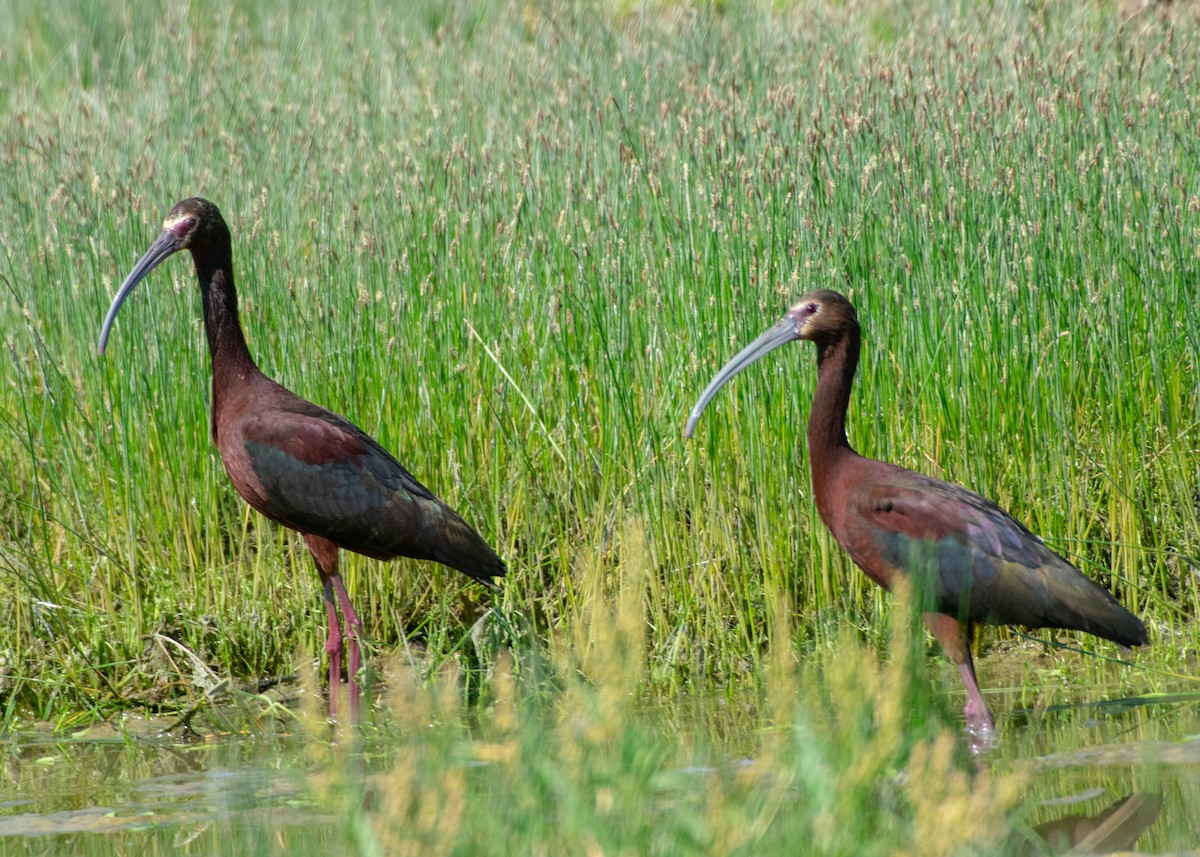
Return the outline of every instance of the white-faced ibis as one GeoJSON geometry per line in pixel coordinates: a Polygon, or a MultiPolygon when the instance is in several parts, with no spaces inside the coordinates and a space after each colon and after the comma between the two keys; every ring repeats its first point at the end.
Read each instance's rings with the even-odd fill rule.
{"type": "Polygon", "coordinates": [[[234,486],[248,504],[273,521],[300,532],[315,561],[322,582],[329,629],[325,648],[329,656],[331,715],[336,716],[343,638],[348,638],[351,721],[357,719],[360,622],[339,575],[339,547],[385,561],[400,557],[435,560],[485,583],[505,574],[504,562],[463,519],[412,476],[390,453],[347,419],[302,399],[262,373],[252,359],[240,326],[232,267],[230,231],[216,206],[203,198],[181,200],[170,210],[160,234],[121,285],[100,331],[98,350],[102,355],[118,310],[139,282],[168,257],[184,248],[191,252],[199,283],[212,368],[211,434],[234,486]],[[339,626],[335,592],[346,627],[339,626]]]}
{"type": "Polygon", "coordinates": [[[918,603],[934,608],[922,613],[926,625],[958,668],[968,694],[965,715],[974,750],[994,743],[994,723],[977,685],[971,654],[973,626],[979,622],[1082,630],[1130,647],[1149,642],[1143,623],[996,504],[964,488],[887,463],[859,456],[849,445],[844,428],[860,348],[860,329],[853,305],[838,292],[819,290],[802,296],[779,322],[729,361],[711,381],[692,410],[684,435],[690,437],[706,405],[728,380],[762,356],[795,339],[812,340],[817,348],[818,379],[806,433],[814,495],[820,517],[844,550],[871,579],[886,589],[899,574],[911,578],[918,603]]]}

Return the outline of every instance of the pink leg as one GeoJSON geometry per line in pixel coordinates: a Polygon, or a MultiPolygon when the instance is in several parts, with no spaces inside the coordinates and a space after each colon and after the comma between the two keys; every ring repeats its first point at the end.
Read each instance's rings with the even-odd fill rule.
{"type": "Polygon", "coordinates": [[[977,683],[970,649],[974,630],[970,623],[961,623],[954,617],[944,614],[925,612],[922,616],[928,628],[951,660],[957,664],[967,691],[968,699],[964,712],[971,751],[976,755],[995,748],[999,743],[991,714],[983,698],[977,683]]]}
{"type": "Polygon", "coordinates": [[[350,718],[352,723],[358,723],[359,686],[357,681],[361,664],[359,640],[361,635],[361,622],[346,591],[339,575],[332,575],[332,581],[340,604],[346,632],[345,636],[349,637],[348,675],[350,696],[350,718]]]}
{"type": "Polygon", "coordinates": [[[319,572],[322,579],[329,631],[325,646],[329,661],[329,675],[328,694],[331,718],[336,720],[337,699],[340,693],[342,634],[334,598],[332,579],[323,572],[319,572]]]}
{"type": "Polygon", "coordinates": [[[338,548],[333,542],[313,534],[305,534],[304,540],[315,560],[322,582],[329,629],[325,648],[328,654],[330,663],[329,688],[330,716],[336,718],[337,699],[340,694],[342,644],[345,637],[349,636],[349,657],[348,670],[349,692],[349,718],[351,723],[358,723],[359,701],[359,690],[357,676],[360,666],[359,638],[361,634],[361,623],[352,605],[338,571],[338,548]],[[337,600],[340,604],[346,632],[339,623],[335,601],[335,591],[337,600]]]}
{"type": "Polygon", "coordinates": [[[968,700],[964,709],[964,714],[967,724],[967,733],[970,738],[972,751],[976,754],[995,748],[999,742],[995,730],[993,718],[982,696],[977,683],[971,657],[968,649],[966,661],[959,664],[959,671],[967,690],[968,700]]]}

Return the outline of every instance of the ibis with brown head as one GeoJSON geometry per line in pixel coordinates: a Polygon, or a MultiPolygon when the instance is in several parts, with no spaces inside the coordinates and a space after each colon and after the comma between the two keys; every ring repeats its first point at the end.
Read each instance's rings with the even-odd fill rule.
{"type": "Polygon", "coordinates": [[[360,622],[339,574],[339,547],[384,561],[402,557],[435,560],[486,584],[505,574],[505,563],[460,516],[411,475],[387,450],[347,419],[297,396],[261,372],[252,359],[239,321],[229,229],[217,207],[206,199],[190,198],[177,203],[167,215],[162,231],[119,288],[100,331],[98,350],[102,355],[118,311],[140,281],[172,254],[185,249],[191,253],[199,284],[212,369],[211,435],[234,487],[249,505],[273,521],[299,532],[315,561],[322,584],[329,630],[325,648],[329,656],[331,716],[336,716],[343,641],[347,641],[350,719],[357,720],[360,622]],[[339,605],[345,628],[338,620],[339,605]]]}
{"type": "Polygon", "coordinates": [[[1081,630],[1129,647],[1149,642],[1144,624],[1103,588],[1092,581],[996,504],[962,487],[857,454],[848,443],[845,427],[852,383],[859,359],[861,335],[855,308],[842,294],[822,289],[803,295],[780,321],[734,357],[715,376],[693,408],[684,433],[690,437],[706,405],[727,381],[764,355],[791,341],[811,340],[817,348],[817,383],[806,430],[813,491],[818,513],[837,542],[873,581],[888,590],[898,577],[909,578],[926,625],[958,668],[967,691],[965,715],[974,750],[982,749],[995,743],[993,718],[978,687],[971,652],[973,629],[978,622],[1081,630]]]}

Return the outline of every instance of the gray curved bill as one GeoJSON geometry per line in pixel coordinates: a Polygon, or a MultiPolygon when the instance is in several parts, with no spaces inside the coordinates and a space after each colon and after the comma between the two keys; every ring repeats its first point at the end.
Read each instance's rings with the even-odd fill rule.
{"type": "Polygon", "coordinates": [[[141,258],[122,284],[110,307],[101,328],[98,341],[98,353],[103,356],[110,331],[121,306],[137,285],[144,278],[160,263],[179,249],[174,236],[169,231],[164,230],[141,258]]]}
{"type": "Polygon", "coordinates": [[[701,415],[707,405],[721,387],[738,373],[763,356],[781,346],[798,338],[796,322],[789,316],[785,316],[782,320],[766,331],[725,364],[704,390],[692,410],[684,432],[685,437],[690,438],[701,415]]]}

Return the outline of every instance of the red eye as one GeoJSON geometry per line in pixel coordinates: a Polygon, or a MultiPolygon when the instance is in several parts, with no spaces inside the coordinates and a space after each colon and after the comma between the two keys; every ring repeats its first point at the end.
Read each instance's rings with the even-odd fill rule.
{"type": "Polygon", "coordinates": [[[184,216],[167,227],[177,240],[181,240],[191,233],[197,222],[197,218],[193,216],[184,216]]]}

